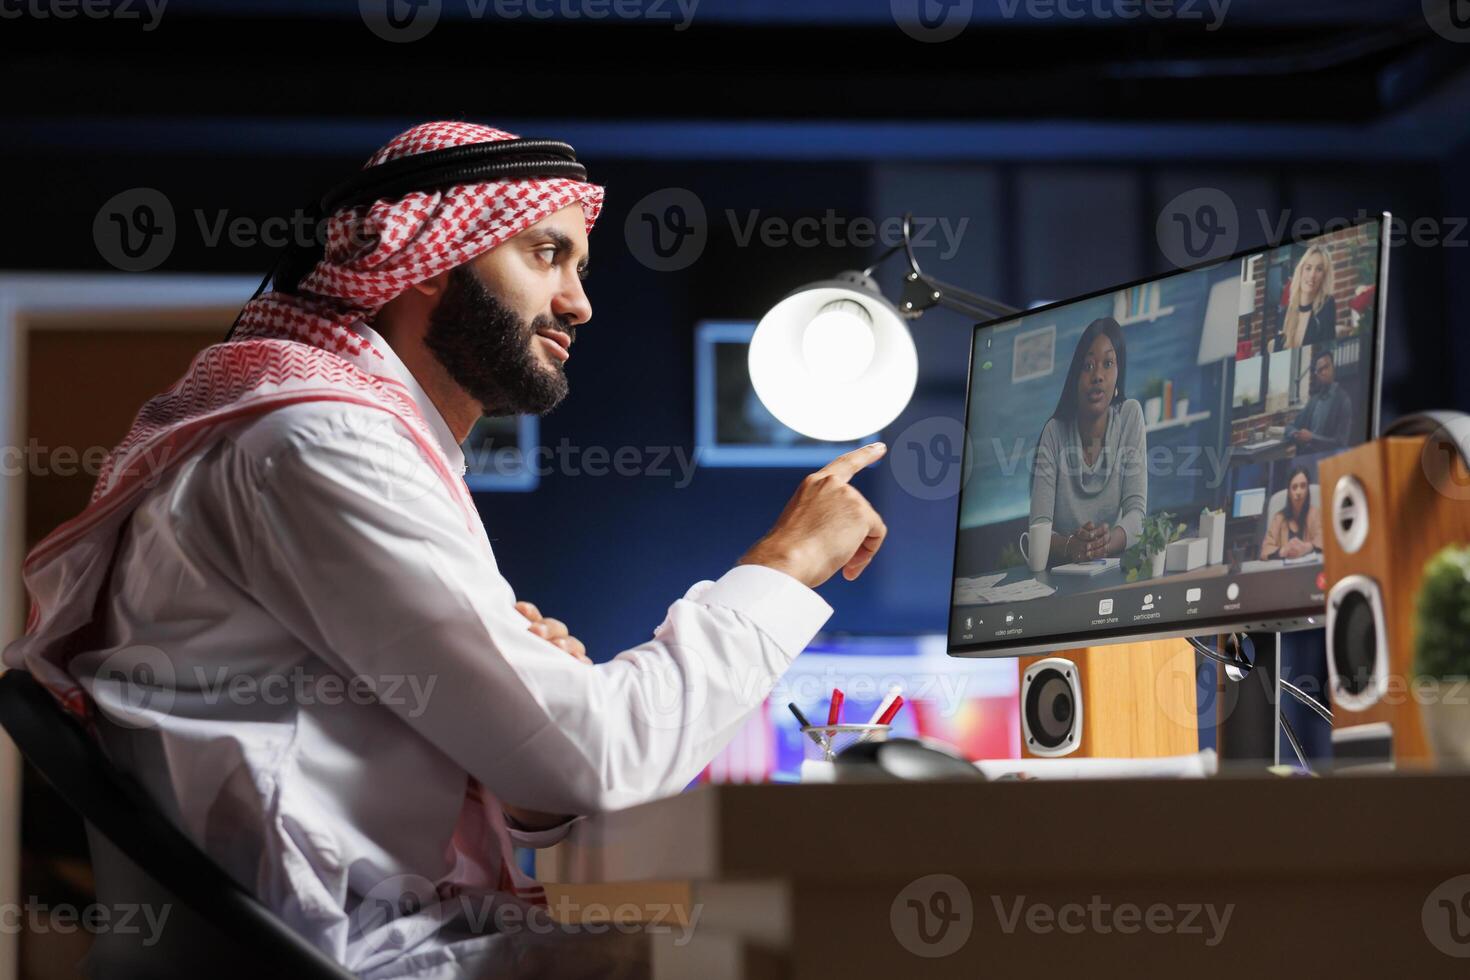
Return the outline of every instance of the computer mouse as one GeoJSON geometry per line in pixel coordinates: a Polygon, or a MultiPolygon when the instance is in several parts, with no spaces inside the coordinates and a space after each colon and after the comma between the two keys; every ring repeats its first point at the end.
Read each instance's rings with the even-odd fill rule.
{"type": "Polygon", "coordinates": [[[870,741],[858,742],[839,753],[834,761],[840,767],[869,767],[873,773],[903,781],[954,780],[984,781],[985,777],[973,764],[940,743],[906,738],[899,738],[880,742],[870,741]]]}

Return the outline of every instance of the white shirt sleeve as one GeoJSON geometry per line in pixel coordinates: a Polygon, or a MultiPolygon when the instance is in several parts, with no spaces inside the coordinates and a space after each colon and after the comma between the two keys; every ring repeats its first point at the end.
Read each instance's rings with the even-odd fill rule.
{"type": "MultiPolygon", "coordinates": [[[[810,589],[784,573],[762,566],[736,566],[716,581],[699,583],[672,605],[652,640],[590,667],[530,632],[484,535],[467,529],[464,514],[445,489],[423,479],[406,479],[398,463],[418,456],[407,435],[372,411],[341,411],[328,432],[287,439],[229,469],[235,475],[232,508],[248,514],[252,532],[238,535],[245,591],[333,668],[384,693],[409,685],[424,697],[379,699],[416,733],[433,743],[506,803],[548,812],[582,814],[627,806],[682,790],[725,744],[830,616],[832,608],[810,589]],[[395,466],[370,465],[388,458],[395,466]]],[[[568,553],[566,582],[576,582],[575,553],[568,553]]],[[[634,576],[645,555],[629,554],[627,573],[634,576]]],[[[557,596],[537,596],[542,609],[556,609],[557,596]]]]}
{"type": "Polygon", "coordinates": [[[585,818],[581,816],[570,817],[553,826],[539,830],[531,830],[521,827],[509,813],[503,813],[507,831],[514,846],[532,849],[544,849],[555,845],[565,838],[574,824],[585,818]]]}

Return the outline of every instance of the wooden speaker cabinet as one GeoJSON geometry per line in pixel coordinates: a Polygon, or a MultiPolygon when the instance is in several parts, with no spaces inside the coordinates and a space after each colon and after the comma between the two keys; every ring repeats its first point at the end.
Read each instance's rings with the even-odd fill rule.
{"type": "Polygon", "coordinates": [[[1470,478],[1453,442],[1443,434],[1386,437],[1321,461],[1318,475],[1328,509],[1324,536],[1329,684],[1336,736],[1357,726],[1386,724],[1391,731],[1394,763],[1423,764],[1430,756],[1420,721],[1413,668],[1416,598],[1426,561],[1445,544],[1470,541],[1470,478]]]}
{"type": "Polygon", "coordinates": [[[1186,640],[1166,640],[1085,648],[1044,655],[1019,658],[1022,738],[1023,757],[1159,757],[1199,751],[1195,655],[1186,640]]]}

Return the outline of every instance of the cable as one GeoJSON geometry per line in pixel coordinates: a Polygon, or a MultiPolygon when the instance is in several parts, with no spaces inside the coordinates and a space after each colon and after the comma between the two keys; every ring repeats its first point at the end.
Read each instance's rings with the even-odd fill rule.
{"type": "Polygon", "coordinates": [[[1329,723],[1333,722],[1333,715],[1330,709],[1287,680],[1283,679],[1280,682],[1283,689],[1293,696],[1300,702],[1311,709],[1323,719],[1329,723]]]}
{"type": "MultiPolygon", "coordinates": [[[[1252,671],[1254,666],[1249,660],[1224,656],[1194,637],[1185,638],[1197,653],[1209,660],[1227,667],[1235,668],[1239,673],[1240,677],[1232,677],[1233,680],[1239,680],[1252,671]]],[[[1240,641],[1236,640],[1237,648],[1243,648],[1240,641]]],[[[1234,637],[1238,634],[1227,634],[1234,637]]]]}
{"type": "Polygon", "coordinates": [[[1302,768],[1309,773],[1314,773],[1306,758],[1303,748],[1292,726],[1283,712],[1280,716],[1280,724],[1302,768]]]}
{"type": "MultiPolygon", "coordinates": [[[[1211,661],[1236,670],[1240,676],[1232,676],[1233,680],[1239,681],[1253,669],[1253,663],[1243,658],[1235,658],[1224,656],[1193,636],[1185,638],[1198,654],[1211,661]]],[[[1320,717],[1330,724],[1333,718],[1331,710],[1286,679],[1279,679],[1281,689],[1315,712],[1320,717]]],[[[1312,773],[1299,739],[1284,712],[1279,712],[1280,725],[1303,768],[1312,773]]],[[[1239,649],[1244,649],[1244,641],[1241,634],[1228,634],[1239,649]]]]}

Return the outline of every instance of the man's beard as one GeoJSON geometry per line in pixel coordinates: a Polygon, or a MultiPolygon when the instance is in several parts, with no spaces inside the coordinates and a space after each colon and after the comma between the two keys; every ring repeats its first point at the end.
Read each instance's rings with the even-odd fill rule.
{"type": "Polygon", "coordinates": [[[468,266],[459,266],[451,271],[444,296],[431,315],[424,342],[456,383],[481,405],[485,416],[499,416],[520,414],[545,415],[568,395],[569,386],[561,361],[549,367],[539,362],[533,348],[538,330],[557,329],[574,338],[574,326],[550,316],[540,316],[527,323],[492,294],[468,266]]]}

